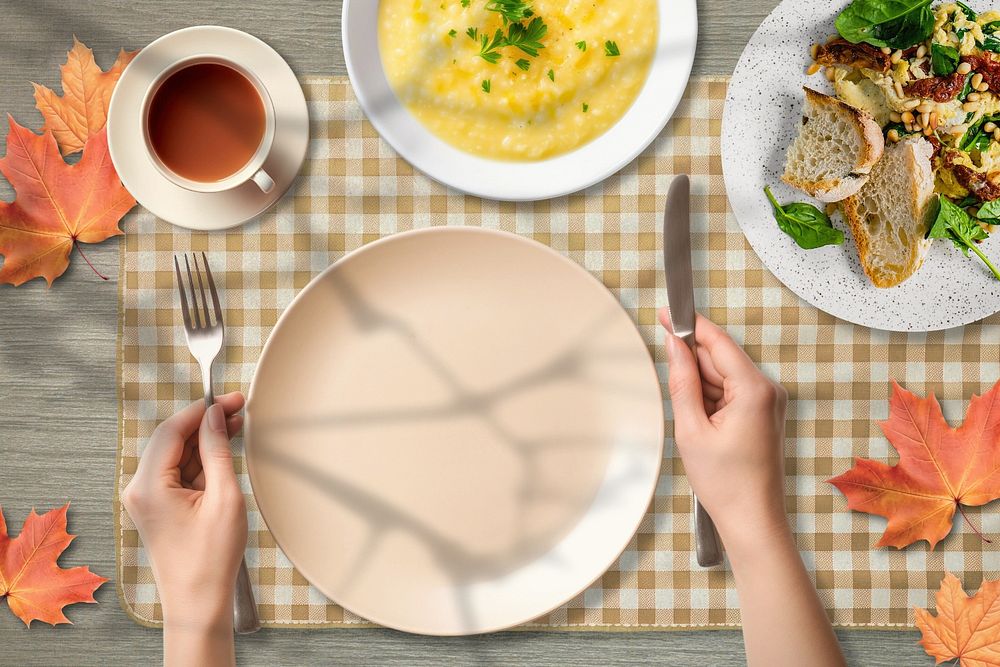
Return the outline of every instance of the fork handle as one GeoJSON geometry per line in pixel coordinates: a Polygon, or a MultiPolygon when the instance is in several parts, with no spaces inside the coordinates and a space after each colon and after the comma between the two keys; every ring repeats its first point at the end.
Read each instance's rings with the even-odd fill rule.
{"type": "Polygon", "coordinates": [[[212,406],[215,402],[214,391],[212,385],[212,377],[211,364],[206,370],[204,367],[202,372],[203,378],[203,388],[204,398],[206,405],[206,409],[212,406]]]}
{"type": "Polygon", "coordinates": [[[256,632],[261,629],[259,618],[247,567],[245,557],[241,562],[237,575],[234,599],[234,631],[239,634],[248,634],[256,632]]]}
{"type": "MultiPolygon", "coordinates": [[[[248,634],[256,632],[261,629],[258,613],[246,562],[244,557],[241,561],[236,577],[233,609],[234,631],[239,634],[248,634]]],[[[207,408],[212,406],[215,402],[214,392],[213,388],[211,362],[206,366],[202,365],[202,372],[204,396],[207,408]]]]}

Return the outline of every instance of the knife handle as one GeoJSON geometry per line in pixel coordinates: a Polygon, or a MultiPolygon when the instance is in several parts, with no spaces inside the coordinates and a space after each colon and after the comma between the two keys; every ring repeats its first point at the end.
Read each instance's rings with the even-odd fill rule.
{"type": "MultiPolygon", "coordinates": [[[[702,567],[713,567],[723,564],[723,548],[712,518],[698,500],[696,495],[692,492],[693,506],[693,515],[695,542],[696,557],[698,565],[702,567]]],[[[697,364],[697,346],[693,330],[680,338],[690,347],[697,364]]]]}
{"type": "Polygon", "coordinates": [[[698,565],[702,567],[713,567],[722,564],[723,558],[722,545],[713,521],[711,517],[699,501],[696,495],[692,493],[694,512],[694,525],[696,556],[698,565]]]}

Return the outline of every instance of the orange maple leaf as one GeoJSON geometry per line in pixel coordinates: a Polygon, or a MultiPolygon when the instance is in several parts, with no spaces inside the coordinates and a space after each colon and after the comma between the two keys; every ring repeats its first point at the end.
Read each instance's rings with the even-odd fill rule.
{"type": "Polygon", "coordinates": [[[1000,581],[984,581],[976,594],[970,597],[966,595],[959,580],[954,575],[947,573],[936,596],[937,616],[922,608],[915,608],[915,621],[922,634],[921,644],[928,655],[935,658],[936,664],[958,658],[962,667],[986,667],[1000,665],[1000,581]]]}
{"type": "Polygon", "coordinates": [[[135,201],[121,183],[109,156],[105,129],[88,139],[86,150],[77,165],[67,165],[59,154],[53,135],[48,132],[40,136],[21,126],[9,117],[10,129],[7,139],[7,155],[0,160],[0,171],[16,190],[16,198],[12,203],[0,202],[0,254],[4,255],[4,262],[0,270],[0,283],[20,284],[35,277],[44,277],[49,285],[67,269],[72,248],[80,243],[96,243],[122,233],[118,226],[120,218],[135,205],[135,201]]]}
{"type": "Polygon", "coordinates": [[[29,626],[34,619],[53,625],[70,622],[61,611],[66,605],[82,602],[95,603],[93,593],[108,580],[91,572],[87,566],[66,569],[60,568],[57,563],[58,558],[75,537],[66,533],[68,504],[39,516],[32,510],[17,538],[11,539],[8,535],[4,516],[0,508],[0,598],[6,597],[10,610],[29,626]]]}
{"type": "Polygon", "coordinates": [[[949,427],[933,394],[923,400],[893,382],[889,420],[879,423],[885,435],[899,454],[899,463],[895,466],[856,457],[854,469],[830,480],[848,499],[848,508],[886,517],[889,523],[877,546],[891,545],[900,549],[921,539],[927,540],[931,549],[951,531],[956,507],[982,505],[1000,497],[1000,382],[981,397],[973,395],[963,424],[957,430],[949,427]]]}
{"type": "Polygon", "coordinates": [[[41,131],[51,131],[65,156],[82,150],[89,138],[105,127],[109,104],[114,87],[125,68],[138,52],[120,50],[117,59],[106,73],[96,63],[92,51],[74,37],[74,45],[68,53],[66,62],[61,68],[61,75],[63,95],[59,96],[49,88],[33,83],[36,106],[46,121],[41,131]]]}

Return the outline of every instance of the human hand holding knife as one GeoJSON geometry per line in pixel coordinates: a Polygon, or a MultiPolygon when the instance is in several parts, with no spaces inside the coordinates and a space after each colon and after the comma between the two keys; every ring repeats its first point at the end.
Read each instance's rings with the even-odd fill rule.
{"type": "MultiPolygon", "coordinates": [[[[690,184],[688,175],[676,175],[669,188],[664,217],[663,248],[667,287],[669,313],[674,335],[683,340],[694,352],[695,348],[695,323],[696,315],[693,291],[693,274],[691,262],[690,225],[690,184]]],[[[712,519],[694,495],[694,527],[697,562],[701,567],[713,567],[721,564],[723,559],[722,545],[712,519]]]]}

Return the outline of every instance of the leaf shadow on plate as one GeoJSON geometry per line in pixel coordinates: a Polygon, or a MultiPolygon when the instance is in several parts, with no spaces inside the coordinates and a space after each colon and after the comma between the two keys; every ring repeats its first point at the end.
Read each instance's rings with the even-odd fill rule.
{"type": "MultiPolygon", "coordinates": [[[[565,490],[547,485],[544,458],[561,449],[575,456],[590,450],[608,457],[609,439],[581,433],[528,438],[517,433],[494,412],[499,403],[549,384],[579,381],[598,382],[603,393],[628,402],[648,394],[648,386],[631,386],[600,376],[600,364],[622,365],[637,361],[635,351],[593,344],[621,311],[615,303],[592,322],[579,325],[579,334],[561,353],[550,356],[544,364],[484,390],[470,388],[406,321],[376,308],[343,278],[322,283],[333,287],[337,299],[346,306],[355,326],[369,335],[391,333],[406,343],[449,391],[452,399],[440,405],[365,411],[344,411],[323,415],[292,415],[252,424],[254,440],[273,444],[292,434],[306,432],[321,438],[337,438],[336,429],[378,426],[397,422],[405,426],[432,420],[463,418],[476,420],[519,460],[524,477],[515,495],[519,510],[510,539],[502,552],[477,551],[429,523],[407,507],[380,494],[378,488],[317,467],[301,457],[301,447],[255,446],[252,454],[261,465],[267,465],[324,494],[368,524],[364,543],[355,549],[349,565],[343,569],[337,589],[341,596],[350,591],[387,535],[402,533],[419,542],[451,584],[459,616],[467,629],[481,628],[469,598],[471,585],[501,579],[527,564],[542,560],[552,569],[566,566],[560,543],[596,503],[603,509],[649,474],[640,454],[648,450],[648,442],[629,434],[616,434],[613,447],[628,452],[626,464],[602,468],[600,482],[589,489],[587,497],[562,495],[565,490]],[[531,533],[528,518],[540,503],[566,505],[558,524],[531,533]]],[[[561,470],[562,475],[573,475],[575,470],[561,470]]]]}

